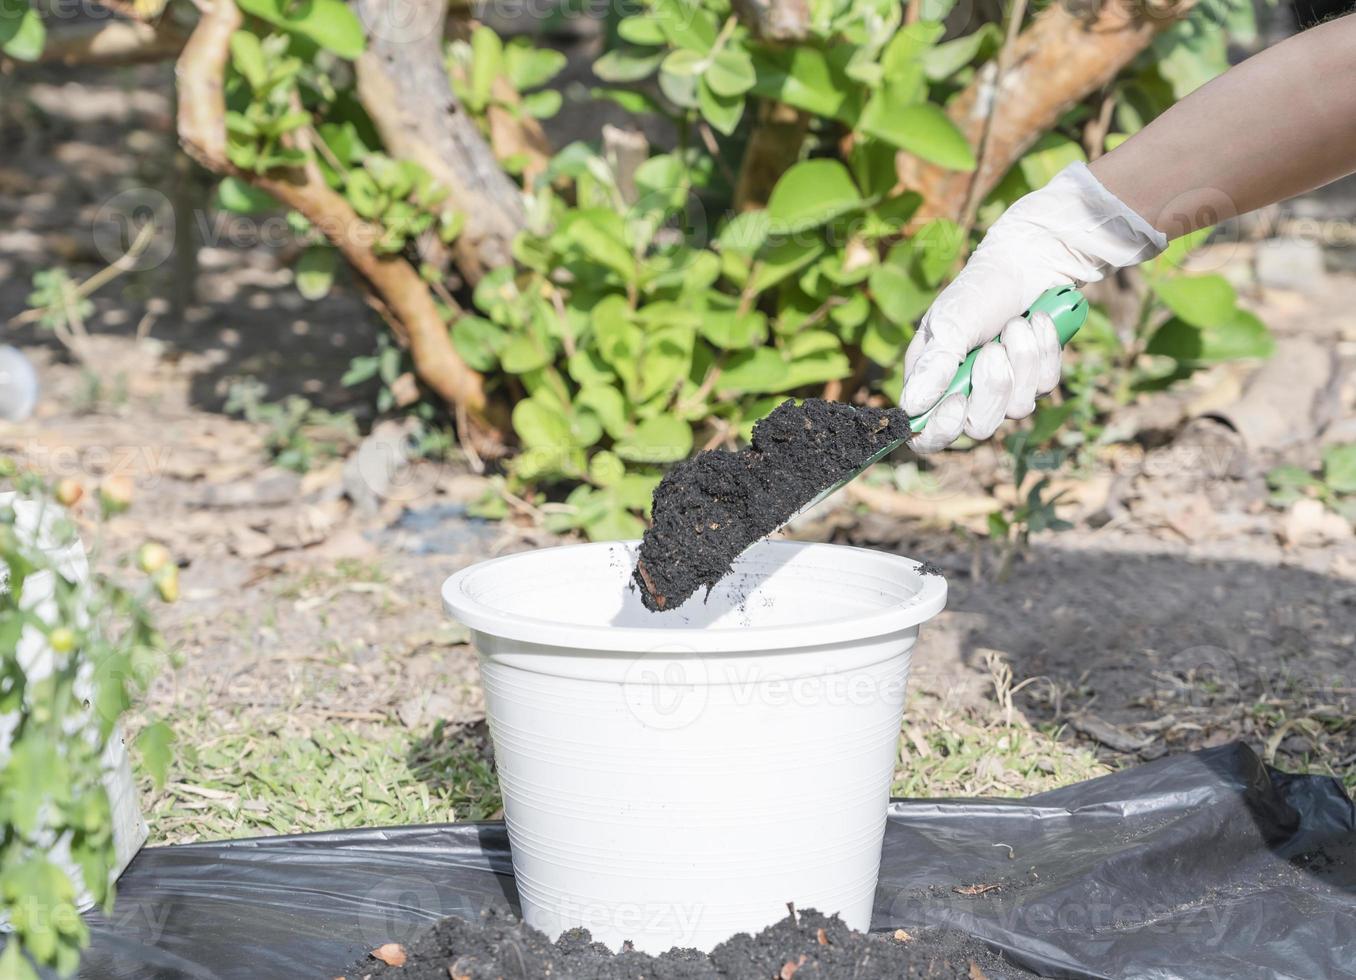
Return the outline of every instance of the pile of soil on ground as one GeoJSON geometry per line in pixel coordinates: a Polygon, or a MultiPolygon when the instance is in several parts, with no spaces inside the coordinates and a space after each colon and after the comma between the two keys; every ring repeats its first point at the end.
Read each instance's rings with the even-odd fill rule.
{"type": "Polygon", "coordinates": [[[742,932],[716,947],[709,955],[690,949],[673,949],[656,957],[629,949],[614,955],[582,928],[565,932],[555,943],[503,910],[489,910],[475,923],[451,916],[438,922],[405,947],[383,947],[380,954],[398,967],[373,957],[355,965],[343,976],[348,980],[501,980],[779,980],[849,980],[924,978],[931,980],[994,980],[1028,975],[1011,967],[972,937],[952,932],[926,932],[913,936],[857,933],[834,916],[826,917],[809,909],[790,915],[754,936],[742,932]]]}
{"type": "Polygon", "coordinates": [[[899,408],[884,410],[809,399],[799,405],[788,399],[754,427],[751,447],[737,452],[709,450],[675,466],[663,479],[654,493],[651,528],[645,533],[633,577],[645,606],[652,611],[672,610],[683,603],[704,585],[709,590],[729,571],[733,560],[747,548],[781,526],[821,492],[855,473],[878,451],[910,434],[908,416],[899,408]]]}

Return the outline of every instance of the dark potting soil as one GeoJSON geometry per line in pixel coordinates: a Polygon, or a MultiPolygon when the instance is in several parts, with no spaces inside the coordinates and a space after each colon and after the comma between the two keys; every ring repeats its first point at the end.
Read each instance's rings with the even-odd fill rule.
{"type": "MultiPolygon", "coordinates": [[[[488,910],[477,923],[454,917],[440,920],[406,946],[397,947],[396,962],[403,953],[403,966],[392,966],[373,957],[354,965],[345,975],[346,980],[502,980],[779,980],[858,980],[924,978],[931,980],[993,980],[1030,975],[1009,965],[982,944],[961,932],[933,931],[901,936],[857,933],[834,916],[826,917],[811,910],[799,911],[753,936],[742,932],[716,947],[709,955],[690,949],[672,949],[656,957],[631,950],[613,954],[582,928],[566,932],[554,943],[504,910],[488,910]]],[[[391,960],[392,947],[383,947],[383,954],[391,960]]]]}
{"type": "Polygon", "coordinates": [[[853,474],[887,444],[909,436],[908,417],[901,409],[878,410],[808,398],[800,405],[789,399],[754,426],[751,447],[738,451],[706,451],[672,468],[654,491],[651,528],[645,533],[633,577],[645,606],[653,612],[677,608],[703,586],[709,591],[730,569],[735,558],[747,548],[781,526],[821,492],[853,474]]]}

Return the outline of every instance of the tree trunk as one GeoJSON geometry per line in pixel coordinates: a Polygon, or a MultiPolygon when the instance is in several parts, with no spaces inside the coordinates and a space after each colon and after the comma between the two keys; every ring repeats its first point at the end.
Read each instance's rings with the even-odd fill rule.
{"type": "Polygon", "coordinates": [[[808,130],[810,120],[808,114],[786,104],[774,101],[759,101],[757,105],[758,117],[746,148],[735,191],[734,206],[738,212],[765,207],[773,187],[788,168],[797,161],[808,130]]]}
{"type": "Polygon", "coordinates": [[[808,0],[733,0],[733,7],[741,22],[759,39],[776,43],[792,43],[805,40],[808,35],[810,14],[808,0]]]}
{"type": "Polygon", "coordinates": [[[452,91],[443,56],[443,30],[447,8],[446,0],[355,0],[355,7],[368,32],[367,48],[356,63],[359,98],[373,119],[391,156],[419,163],[450,193],[450,204],[465,215],[465,226],[454,247],[454,257],[465,279],[474,284],[491,268],[511,264],[511,243],[526,221],[520,190],[501,168],[491,149],[452,91]]]}
{"type": "Polygon", "coordinates": [[[314,166],[279,173],[259,174],[243,171],[229,163],[225,122],[224,71],[228,60],[230,35],[241,25],[241,15],[233,0],[214,0],[202,16],[176,64],[179,139],[190,156],[214,173],[233,175],[264,190],[308,219],[341,253],[387,307],[398,324],[402,340],[408,344],[419,377],[448,404],[480,414],[486,404],[482,377],[463,362],[451,344],[449,332],[428,288],[414,268],[402,258],[381,258],[371,248],[381,231],[358,217],[346,200],[327,185],[314,166]]]}
{"type": "Polygon", "coordinates": [[[992,90],[997,64],[990,61],[952,101],[947,111],[973,146],[979,145],[987,114],[995,112],[980,165],[974,174],[944,169],[901,151],[896,160],[900,184],[923,195],[923,204],[914,221],[923,222],[940,216],[961,220],[973,180],[975,200],[983,200],[1019,158],[1074,105],[1108,83],[1151,42],[1154,36],[1188,14],[1193,0],[1181,0],[1161,9],[1109,0],[1087,12],[1065,1],[1043,10],[1017,38],[999,92],[992,90]]]}

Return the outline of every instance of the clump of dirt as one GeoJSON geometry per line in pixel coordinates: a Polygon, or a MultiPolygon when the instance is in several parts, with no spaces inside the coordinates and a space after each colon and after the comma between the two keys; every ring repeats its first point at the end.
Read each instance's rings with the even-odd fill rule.
{"type": "Polygon", "coordinates": [[[490,909],[476,923],[451,916],[436,923],[406,947],[382,946],[377,955],[352,967],[345,975],[350,980],[369,977],[396,980],[483,980],[550,977],[554,980],[771,980],[794,977],[798,980],[843,980],[868,977],[989,980],[1028,975],[1009,966],[982,944],[965,934],[943,931],[887,935],[855,932],[837,918],[808,910],[794,913],[755,935],[740,933],[715,948],[709,955],[690,949],[674,948],[656,957],[628,949],[616,954],[594,941],[586,928],[567,931],[554,943],[504,910],[490,909]]]}
{"type": "Polygon", "coordinates": [[[908,416],[900,409],[879,410],[808,398],[800,405],[789,399],[754,426],[751,447],[735,452],[717,450],[702,453],[674,467],[655,489],[651,528],[645,533],[633,578],[646,608],[656,612],[677,608],[703,586],[709,591],[729,570],[735,558],[747,548],[781,526],[820,493],[856,472],[877,452],[910,434],[908,416]]]}

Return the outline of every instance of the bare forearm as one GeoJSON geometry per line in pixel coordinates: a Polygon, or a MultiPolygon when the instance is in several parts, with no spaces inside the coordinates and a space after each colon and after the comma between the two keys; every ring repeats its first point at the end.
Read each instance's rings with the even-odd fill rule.
{"type": "Polygon", "coordinates": [[[1252,57],[1187,97],[1115,150],[1093,163],[1090,169],[1108,189],[1170,238],[1306,191],[1356,171],[1356,16],[1349,16],[1312,29],[1252,57]]]}

